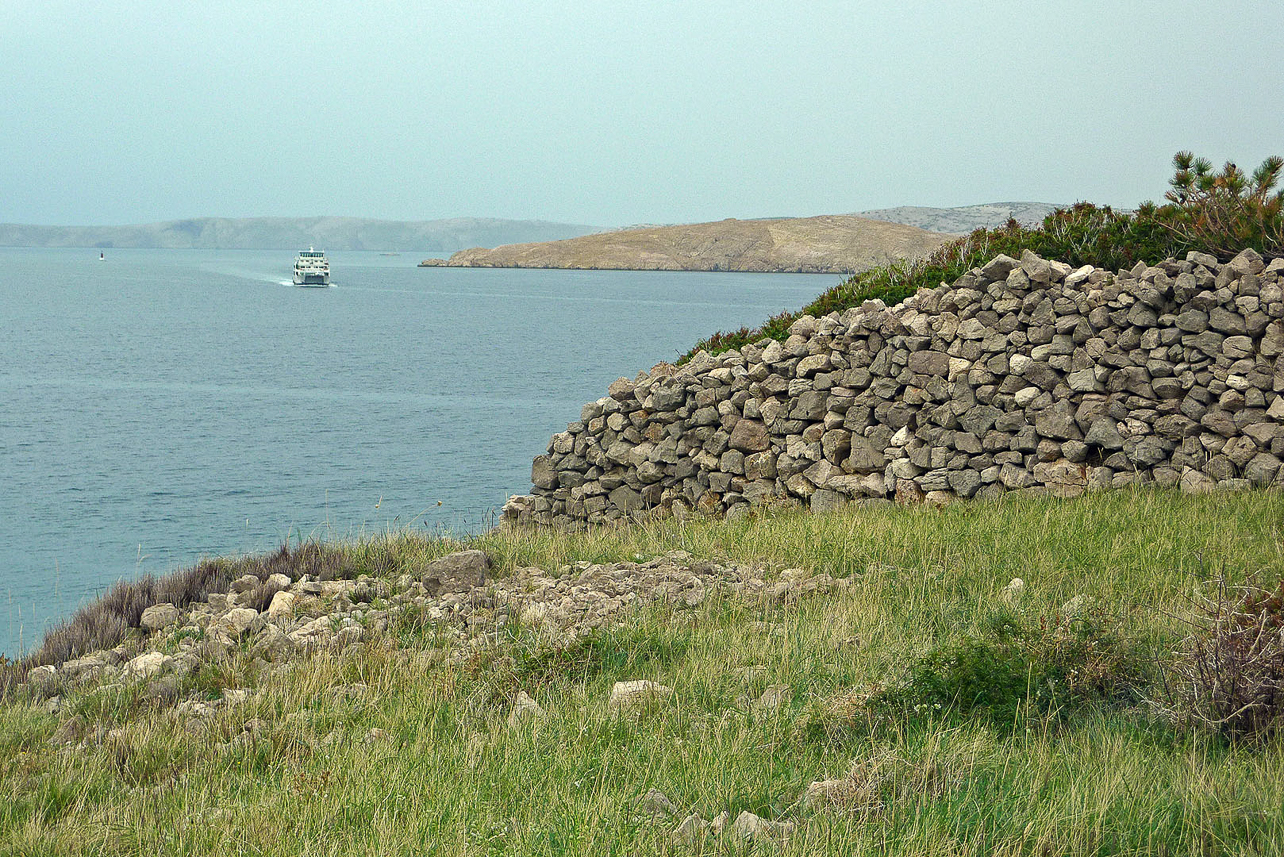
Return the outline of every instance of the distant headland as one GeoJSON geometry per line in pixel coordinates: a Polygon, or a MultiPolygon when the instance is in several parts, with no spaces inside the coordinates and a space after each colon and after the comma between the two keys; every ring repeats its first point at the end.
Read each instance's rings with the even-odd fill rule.
{"type": "Polygon", "coordinates": [[[424,266],[584,269],[831,273],[854,273],[894,259],[926,255],[951,237],[908,226],[847,215],[833,215],[807,218],[756,220],[728,220],[687,225],[634,228],[555,241],[501,246],[494,249],[476,248],[457,252],[447,260],[425,260],[424,266]]]}
{"type": "Polygon", "coordinates": [[[848,215],[742,220],[732,219],[694,224],[636,227],[563,239],[460,250],[447,259],[426,259],[420,267],[471,267],[829,273],[856,273],[896,259],[924,257],[955,235],[984,226],[998,226],[1013,217],[1024,223],[1040,221],[1053,206],[1040,203],[998,203],[950,209],[905,207],[848,215]]]}

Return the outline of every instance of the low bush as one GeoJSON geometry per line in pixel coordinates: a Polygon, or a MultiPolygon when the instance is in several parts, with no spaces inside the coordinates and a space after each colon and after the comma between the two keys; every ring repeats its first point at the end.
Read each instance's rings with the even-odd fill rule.
{"type": "Polygon", "coordinates": [[[718,353],[768,338],[784,341],[790,325],[803,315],[821,316],[861,305],[865,300],[878,299],[892,306],[913,294],[920,288],[931,288],[954,281],[972,269],[982,266],[1001,253],[1017,257],[1027,248],[1041,256],[1072,264],[1114,269],[1130,268],[1143,259],[1158,260],[1183,251],[1186,245],[1158,223],[1082,202],[1050,213],[1039,228],[1025,228],[1013,220],[996,229],[980,229],[940,247],[929,256],[918,261],[903,261],[858,273],[825,292],[798,312],[784,312],[771,318],[760,328],[717,333],[702,341],[678,361],[683,363],[700,350],[718,353]]]}
{"type": "Polygon", "coordinates": [[[1284,578],[1267,588],[1250,582],[1242,586],[1231,586],[1223,573],[1214,583],[1215,595],[1198,603],[1190,634],[1185,638],[1169,669],[1168,709],[1183,721],[1203,726],[1229,738],[1267,739],[1284,728],[1284,578]]]}
{"type": "Polygon", "coordinates": [[[985,619],[978,633],[939,645],[912,663],[902,682],[874,695],[867,701],[870,709],[911,716],[958,713],[984,717],[999,725],[1012,725],[1027,715],[1057,718],[1089,703],[1136,703],[1149,680],[1149,659],[1141,647],[1121,633],[1118,621],[1097,607],[1027,617],[1013,608],[996,610],[985,619]]]}

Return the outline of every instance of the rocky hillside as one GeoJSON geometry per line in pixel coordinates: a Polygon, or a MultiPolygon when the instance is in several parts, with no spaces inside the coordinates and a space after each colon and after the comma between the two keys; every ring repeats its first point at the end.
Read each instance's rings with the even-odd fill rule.
{"type": "Polygon", "coordinates": [[[802,317],[790,327],[787,342],[765,339],[713,357],[702,351],[680,369],[663,363],[632,381],[621,377],[533,462],[534,496],[510,499],[505,518],[574,525],[627,518],[646,512],[742,514],[759,505],[807,503],[820,510],[857,500],[939,503],[1016,491],[1073,496],[1096,489],[1152,483],[1191,491],[1284,484],[1284,258],[1266,264],[1258,253],[1247,249],[1225,265],[1206,253],[1116,272],[1044,260],[1027,250],[1020,260],[1001,255],[950,284],[923,290],[893,308],[876,299],[824,318],[802,317]]]}
{"type": "Polygon", "coordinates": [[[966,234],[980,228],[996,228],[1002,226],[1010,219],[1014,219],[1024,227],[1033,227],[1039,225],[1047,215],[1059,206],[1036,202],[1001,202],[987,204],[948,208],[905,206],[859,212],[859,216],[877,220],[909,225],[936,232],[955,234],[966,234]]]}
{"type": "Polygon", "coordinates": [[[196,249],[253,249],[294,250],[311,245],[328,250],[367,250],[424,252],[449,252],[468,246],[526,241],[549,241],[593,232],[595,227],[540,221],[521,221],[486,218],[458,218],[428,221],[393,221],[346,217],[310,217],[306,218],[200,218],[138,225],[73,227],[0,224],[0,246],[196,249]]]}
{"type": "Polygon", "coordinates": [[[854,216],[822,216],[791,219],[742,220],[730,219],[709,223],[629,229],[557,241],[465,250],[452,255],[449,260],[426,260],[425,266],[493,267],[830,273],[855,273],[900,258],[924,256],[948,240],[947,236],[899,224],[891,224],[854,216]]]}

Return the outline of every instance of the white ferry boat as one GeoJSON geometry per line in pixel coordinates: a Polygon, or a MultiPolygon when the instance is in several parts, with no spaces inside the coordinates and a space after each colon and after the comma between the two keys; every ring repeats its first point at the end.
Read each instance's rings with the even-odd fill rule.
{"type": "Polygon", "coordinates": [[[293,283],[297,286],[308,286],[325,287],[329,285],[330,271],[328,262],[323,251],[316,251],[313,247],[306,251],[301,251],[296,259],[293,270],[293,283]]]}

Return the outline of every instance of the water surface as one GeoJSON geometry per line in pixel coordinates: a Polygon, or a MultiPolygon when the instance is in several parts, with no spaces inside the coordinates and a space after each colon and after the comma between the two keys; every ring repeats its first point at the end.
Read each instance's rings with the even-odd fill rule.
{"type": "Polygon", "coordinates": [[[767,315],[803,304],[838,280],[834,276],[417,268],[415,256],[331,253],[334,289],[298,289],[288,284],[293,254],[260,251],[108,250],[100,263],[97,250],[0,248],[0,651],[11,655],[36,644],[43,629],[121,578],[168,571],[207,556],[269,550],[291,537],[344,538],[400,526],[468,533],[489,526],[508,495],[529,490],[530,459],[614,379],[676,356],[711,331],[760,323],[767,315]]]}

